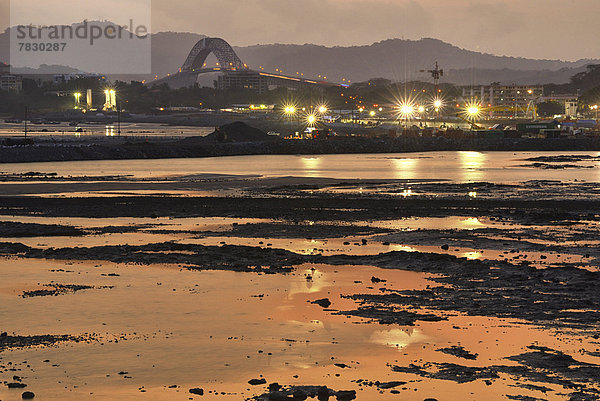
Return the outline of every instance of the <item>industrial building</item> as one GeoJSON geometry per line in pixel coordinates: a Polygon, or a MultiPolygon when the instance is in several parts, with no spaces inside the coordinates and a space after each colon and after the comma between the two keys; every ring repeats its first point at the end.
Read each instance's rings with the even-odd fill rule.
{"type": "Polygon", "coordinates": [[[0,90],[8,92],[17,92],[17,93],[22,91],[22,78],[20,75],[10,74],[10,66],[4,63],[0,62],[0,90]]]}
{"type": "Polygon", "coordinates": [[[218,76],[218,80],[216,82],[216,88],[220,90],[233,89],[247,89],[252,90],[260,94],[267,92],[269,89],[269,83],[267,77],[257,72],[249,70],[243,70],[239,71],[226,71],[222,74],[218,76]]]}
{"type": "Polygon", "coordinates": [[[462,87],[462,96],[465,101],[475,101],[481,104],[490,117],[535,118],[535,107],[544,94],[543,86],[537,85],[505,85],[493,84],[488,86],[472,87],[462,87]]]}
{"type": "Polygon", "coordinates": [[[578,104],[579,94],[552,94],[549,96],[540,97],[539,102],[555,102],[561,104],[564,108],[564,116],[576,117],[578,114],[578,104]]]}

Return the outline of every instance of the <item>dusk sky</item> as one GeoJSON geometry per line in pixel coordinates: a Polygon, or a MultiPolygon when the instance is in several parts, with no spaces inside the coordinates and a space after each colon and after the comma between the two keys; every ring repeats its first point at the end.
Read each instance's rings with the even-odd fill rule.
{"type": "MultiPolygon", "coordinates": [[[[600,42],[598,38],[597,18],[600,14],[600,0],[451,0],[245,0],[153,0],[153,31],[186,31],[222,37],[235,45],[245,45],[275,43],[310,43],[341,46],[367,44],[390,38],[419,39],[423,37],[433,37],[467,49],[501,55],[572,60],[584,58],[600,58],[600,42]]],[[[106,18],[110,12],[98,3],[98,18],[106,18]]],[[[0,0],[0,5],[8,6],[8,0],[0,0]]],[[[125,3],[143,2],[146,0],[129,0],[125,3]]],[[[59,4],[71,0],[52,0],[59,4]]],[[[0,21],[5,27],[8,22],[0,21]]]]}

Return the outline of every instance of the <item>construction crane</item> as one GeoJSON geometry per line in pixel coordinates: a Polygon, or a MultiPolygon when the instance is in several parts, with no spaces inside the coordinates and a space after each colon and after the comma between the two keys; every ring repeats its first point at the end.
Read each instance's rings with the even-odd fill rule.
{"type": "Polygon", "coordinates": [[[438,62],[436,60],[435,64],[435,68],[431,70],[421,70],[419,71],[423,73],[427,73],[431,74],[432,78],[433,78],[436,91],[437,92],[438,91],[439,81],[442,76],[444,76],[444,70],[439,68],[438,62]]]}

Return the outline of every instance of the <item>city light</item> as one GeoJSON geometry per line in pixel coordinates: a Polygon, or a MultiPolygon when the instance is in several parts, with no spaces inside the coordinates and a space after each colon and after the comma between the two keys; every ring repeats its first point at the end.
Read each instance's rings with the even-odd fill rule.
{"type": "Polygon", "coordinates": [[[463,109],[462,114],[464,118],[472,122],[476,121],[480,116],[483,110],[480,104],[474,101],[470,101],[465,104],[463,109]]]}
{"type": "Polygon", "coordinates": [[[78,109],[80,106],[80,99],[82,95],[81,93],[77,92],[75,94],[74,92],[75,102],[75,109],[78,109]]]}
{"type": "Polygon", "coordinates": [[[327,112],[328,110],[329,109],[325,106],[323,105],[318,108],[319,113],[323,114],[327,112]]]}
{"type": "Polygon", "coordinates": [[[370,111],[369,115],[372,117],[374,117],[376,114],[376,112],[374,111],[370,111]]]}
{"type": "Polygon", "coordinates": [[[467,108],[467,112],[470,116],[474,117],[478,115],[480,112],[480,108],[477,106],[471,106],[467,108]]]}
{"type": "Polygon", "coordinates": [[[425,108],[424,106],[419,106],[418,108],[418,112],[420,113],[424,113],[426,109],[425,108]]]}
{"type": "Polygon", "coordinates": [[[434,108],[437,110],[441,109],[443,105],[443,103],[441,99],[434,99],[433,104],[434,108]]]}
{"type": "Polygon", "coordinates": [[[284,109],[284,113],[290,115],[295,114],[296,110],[297,109],[293,106],[286,106],[284,109]]]}
{"type": "Polygon", "coordinates": [[[312,115],[308,115],[307,117],[307,121],[310,126],[314,125],[317,120],[316,116],[312,115]]]}
{"type": "Polygon", "coordinates": [[[410,118],[414,113],[415,112],[415,108],[413,104],[409,103],[401,103],[399,107],[399,111],[401,116],[406,119],[410,118]]]}

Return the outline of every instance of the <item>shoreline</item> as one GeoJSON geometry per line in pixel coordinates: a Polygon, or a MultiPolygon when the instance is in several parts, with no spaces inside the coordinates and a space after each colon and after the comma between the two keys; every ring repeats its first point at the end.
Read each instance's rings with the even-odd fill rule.
{"type": "Polygon", "coordinates": [[[13,163],[106,160],[160,159],[263,155],[305,155],[402,153],[448,151],[600,151],[600,138],[594,137],[552,139],[506,138],[493,139],[485,138],[451,139],[439,137],[431,138],[410,138],[406,137],[377,139],[371,138],[336,138],[317,140],[276,140],[265,142],[216,142],[203,137],[191,137],[180,140],[167,140],[159,138],[110,137],[103,141],[75,140],[57,140],[53,138],[36,138],[30,141],[24,139],[14,139],[10,142],[5,141],[0,148],[0,163],[13,163]]]}

